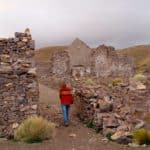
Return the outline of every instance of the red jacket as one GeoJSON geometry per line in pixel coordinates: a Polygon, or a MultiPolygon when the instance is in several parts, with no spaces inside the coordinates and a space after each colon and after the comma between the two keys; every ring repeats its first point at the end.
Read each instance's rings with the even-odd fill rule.
{"type": "Polygon", "coordinates": [[[68,105],[73,104],[73,100],[72,89],[66,86],[62,86],[59,91],[60,96],[61,104],[68,105]]]}

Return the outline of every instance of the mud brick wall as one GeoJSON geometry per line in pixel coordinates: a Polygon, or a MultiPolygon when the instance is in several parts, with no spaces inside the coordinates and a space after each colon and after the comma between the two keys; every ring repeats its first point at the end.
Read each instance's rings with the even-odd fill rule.
{"type": "Polygon", "coordinates": [[[13,132],[15,128],[19,125],[19,123],[23,120],[28,116],[32,115],[36,115],[38,111],[38,96],[39,98],[38,84],[36,74],[36,69],[34,59],[34,42],[32,39],[31,35],[28,33],[20,33],[16,32],[14,38],[2,39],[0,39],[0,136],[6,136],[13,135],[13,132]]]}

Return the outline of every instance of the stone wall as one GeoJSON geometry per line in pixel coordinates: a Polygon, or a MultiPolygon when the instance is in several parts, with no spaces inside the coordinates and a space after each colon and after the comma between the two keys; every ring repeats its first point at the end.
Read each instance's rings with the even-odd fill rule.
{"type": "Polygon", "coordinates": [[[75,103],[77,110],[78,115],[83,122],[87,124],[93,124],[93,128],[97,129],[95,130],[100,130],[104,135],[117,133],[122,138],[126,138],[126,136],[130,135],[133,129],[142,127],[147,126],[145,119],[149,114],[150,112],[150,78],[148,77],[143,81],[142,82],[130,80],[125,80],[121,83],[117,85],[113,86],[108,85],[108,78],[106,82],[103,81],[99,83],[93,82],[96,84],[92,85],[88,85],[81,81],[72,82],[72,86],[73,86],[76,92],[75,93],[75,103]]]}
{"type": "Polygon", "coordinates": [[[117,54],[117,53],[113,47],[109,47],[104,45],[102,45],[97,48],[93,50],[92,55],[92,68],[91,66],[92,72],[93,74],[97,76],[95,77],[100,77],[117,76],[132,76],[134,73],[134,62],[132,58],[125,56],[117,54]]]}
{"type": "Polygon", "coordinates": [[[38,88],[38,84],[36,75],[36,71],[34,59],[33,60],[34,54],[34,42],[31,37],[30,33],[20,33],[16,32],[14,38],[2,39],[0,39],[0,136],[8,136],[13,135],[13,130],[17,127],[20,122],[28,116],[37,114],[37,106],[39,94],[38,88]]]}
{"type": "Polygon", "coordinates": [[[90,65],[91,54],[91,50],[84,42],[79,39],[75,39],[72,43],[72,44],[68,46],[67,50],[69,54],[70,60],[70,64],[71,68],[76,67],[74,66],[79,66],[81,65],[85,67],[86,70],[90,65]]]}
{"type": "Polygon", "coordinates": [[[57,51],[53,52],[53,53],[51,57],[50,70],[50,72],[51,74],[57,77],[63,77],[67,75],[68,74],[70,74],[70,60],[69,55],[67,51],[57,51]]]}
{"type": "Polygon", "coordinates": [[[72,44],[65,50],[67,51],[54,51],[50,61],[50,70],[52,74],[51,75],[59,76],[61,77],[65,75],[70,75],[77,76],[74,74],[79,74],[78,76],[80,77],[85,76],[89,76],[93,75],[97,77],[101,77],[118,76],[123,76],[128,77],[133,75],[135,69],[134,65],[134,61],[132,58],[122,55],[118,54],[114,48],[109,46],[102,45],[95,49],[90,49],[85,43],[78,39],[77,39],[72,42],[72,44]]]}

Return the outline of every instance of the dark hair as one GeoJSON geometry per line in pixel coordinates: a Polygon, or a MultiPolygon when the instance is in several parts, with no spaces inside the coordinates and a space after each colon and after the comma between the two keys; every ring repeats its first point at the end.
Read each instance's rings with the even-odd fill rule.
{"type": "Polygon", "coordinates": [[[66,86],[66,82],[64,81],[62,81],[61,84],[61,86],[66,86]]]}

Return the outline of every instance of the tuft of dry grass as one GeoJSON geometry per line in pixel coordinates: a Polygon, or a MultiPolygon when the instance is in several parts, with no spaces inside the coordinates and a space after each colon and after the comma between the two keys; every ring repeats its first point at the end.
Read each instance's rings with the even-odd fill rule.
{"type": "Polygon", "coordinates": [[[150,130],[148,129],[143,128],[139,129],[133,132],[133,140],[139,144],[150,144],[150,130]]]}
{"type": "Polygon", "coordinates": [[[113,85],[111,86],[117,86],[123,82],[124,81],[120,78],[115,78],[116,79],[113,79],[111,84],[113,85]]]}
{"type": "Polygon", "coordinates": [[[132,80],[137,81],[142,81],[146,80],[146,76],[142,74],[138,73],[140,74],[135,74],[133,78],[131,78],[132,80]]]}
{"type": "Polygon", "coordinates": [[[30,117],[28,118],[22,122],[18,128],[16,129],[15,134],[15,140],[20,141],[26,142],[29,143],[40,142],[44,140],[47,140],[52,138],[54,134],[54,124],[41,117],[30,117]]]}
{"type": "Polygon", "coordinates": [[[85,78],[84,82],[85,82],[86,85],[95,85],[95,81],[91,78],[85,78]]]}

